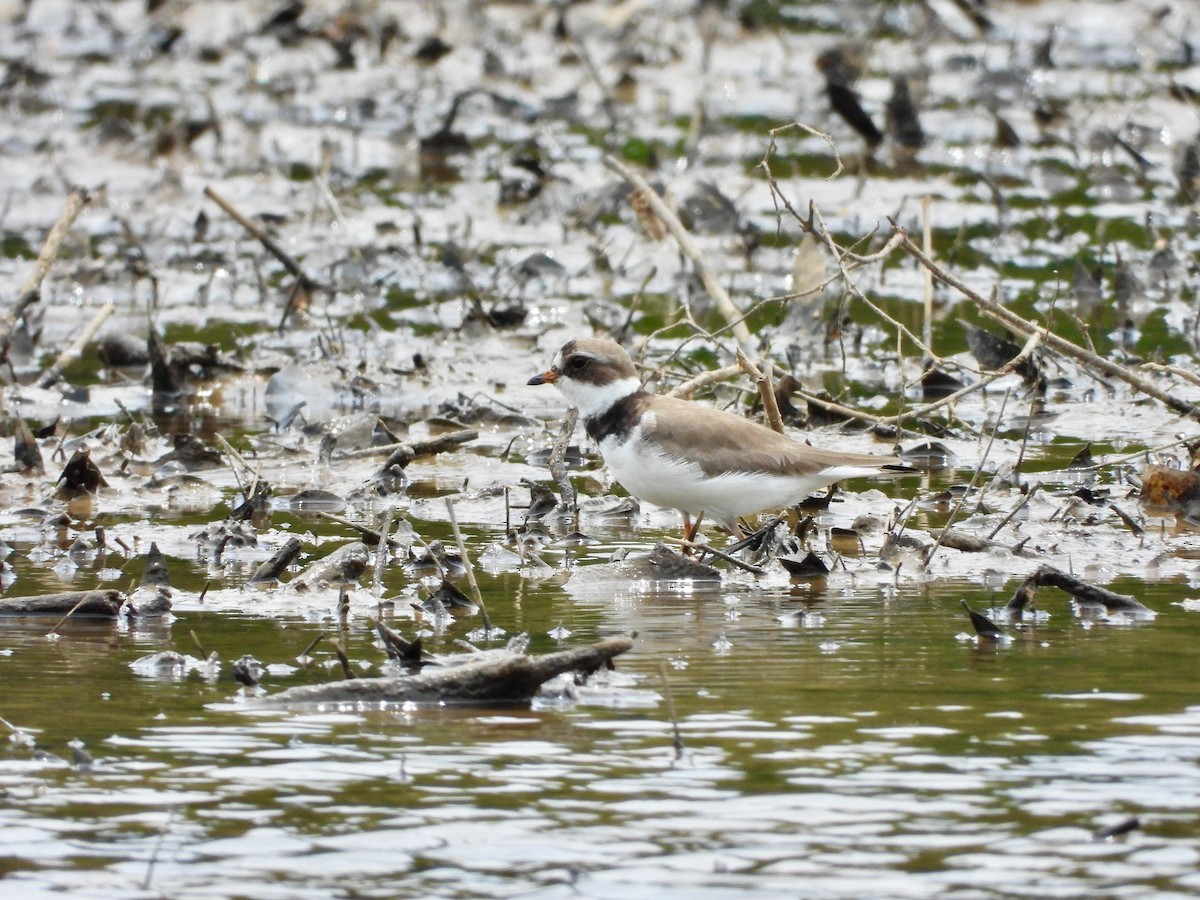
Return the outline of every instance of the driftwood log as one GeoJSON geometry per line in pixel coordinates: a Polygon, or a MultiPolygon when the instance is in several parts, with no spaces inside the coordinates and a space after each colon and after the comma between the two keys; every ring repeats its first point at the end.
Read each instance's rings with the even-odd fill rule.
{"type": "Polygon", "coordinates": [[[537,656],[529,656],[507,650],[493,650],[450,657],[460,664],[427,666],[417,674],[351,679],[322,684],[298,686],[259,700],[259,704],[276,707],[322,703],[355,703],[368,704],[413,702],[469,705],[478,704],[518,704],[530,701],[542,684],[565,672],[592,673],[610,664],[613,659],[632,648],[634,640],[626,635],[583,647],[537,656]]]}
{"type": "Polygon", "coordinates": [[[0,616],[64,616],[70,613],[73,618],[116,618],[127,597],[122,592],[115,589],[65,592],[26,597],[0,598],[0,616]]]}
{"type": "Polygon", "coordinates": [[[1049,566],[1041,566],[1025,579],[1004,608],[1007,614],[1020,614],[1027,606],[1031,606],[1038,588],[1047,586],[1059,588],[1070,594],[1083,610],[1102,611],[1106,614],[1124,613],[1138,617],[1154,617],[1155,613],[1132,596],[1119,594],[1102,587],[1088,583],[1074,576],[1049,566]]]}

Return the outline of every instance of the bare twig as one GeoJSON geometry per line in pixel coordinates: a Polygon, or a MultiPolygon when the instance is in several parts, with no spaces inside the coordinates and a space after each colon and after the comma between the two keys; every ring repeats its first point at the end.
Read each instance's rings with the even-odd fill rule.
{"type": "Polygon", "coordinates": [[[208,659],[209,654],[207,650],[198,637],[194,629],[190,629],[189,634],[193,642],[197,648],[202,658],[208,659]]]}
{"type": "Polygon", "coordinates": [[[47,637],[54,635],[64,622],[79,609],[93,598],[91,592],[85,592],[80,598],[78,602],[65,614],[58,621],[48,633],[47,637]]]}
{"type": "Polygon", "coordinates": [[[984,315],[1004,325],[1012,331],[1028,337],[1038,332],[1048,349],[1076,360],[1092,372],[1122,381],[1135,390],[1161,402],[1173,411],[1192,418],[1197,418],[1200,412],[1195,405],[1172,396],[1128,367],[1104,358],[1091,351],[1061,337],[1011,311],[991,297],[986,297],[974,290],[928,257],[907,235],[901,227],[893,222],[893,227],[904,236],[902,247],[912,256],[931,271],[934,277],[957,291],[972,302],[984,315]]]}
{"type": "Polygon", "coordinates": [[[61,352],[52,365],[43,372],[36,383],[38,387],[45,388],[54,384],[61,376],[64,369],[80,356],[87,345],[92,339],[106,320],[115,312],[116,308],[112,303],[107,303],[97,311],[84,329],[72,343],[61,352]]]}
{"type": "Polygon", "coordinates": [[[328,632],[324,631],[321,631],[314,637],[297,658],[302,659],[309,656],[309,655],[320,641],[328,636],[328,632]]]}
{"type": "Polygon", "coordinates": [[[12,332],[30,305],[39,301],[41,286],[63,243],[72,225],[90,198],[88,191],[80,186],[74,186],[69,191],[65,208],[57,221],[49,231],[32,270],[22,285],[12,306],[0,314],[0,363],[7,359],[12,332]]]}
{"type": "Polygon", "coordinates": [[[411,452],[412,458],[433,455],[478,438],[479,432],[474,429],[467,429],[436,436],[424,441],[402,442],[364,448],[338,453],[336,458],[341,460],[371,457],[402,451],[406,448],[411,452]]]}
{"type": "Polygon", "coordinates": [[[772,429],[780,434],[784,434],[784,426],[777,402],[769,376],[755,365],[739,348],[736,355],[739,366],[755,381],[759,394],[762,400],[768,424],[772,429]]]}
{"type": "Polygon", "coordinates": [[[358,532],[363,539],[363,543],[369,546],[376,546],[382,540],[386,540],[389,550],[399,546],[398,542],[390,539],[386,532],[381,532],[366,526],[325,511],[318,511],[316,515],[327,520],[344,526],[358,532]]]}
{"type": "MultiPolygon", "coordinates": [[[[22,285],[17,298],[37,293],[51,266],[58,255],[62,244],[75,220],[90,200],[90,195],[86,188],[77,185],[72,187],[69,191],[65,208],[59,219],[51,229],[34,264],[34,268],[22,285]]],[[[34,302],[38,299],[35,295],[34,302]]]]}
{"type": "MultiPolygon", "coordinates": [[[[240,453],[235,449],[221,433],[218,431],[213,433],[217,442],[228,457],[244,468],[248,477],[254,477],[254,473],[240,453]]],[[[248,502],[251,498],[251,493],[245,490],[241,476],[236,467],[230,466],[239,487],[248,502]]]]}
{"type": "Polygon", "coordinates": [[[742,370],[740,365],[735,364],[712,370],[706,371],[686,381],[682,382],[672,389],[666,392],[666,396],[688,399],[699,390],[711,384],[728,379],[740,374],[742,370]]]}
{"type": "Polygon", "coordinates": [[[649,206],[661,220],[675,239],[684,255],[691,261],[707,292],[714,302],[738,343],[747,350],[753,346],[753,340],[749,330],[742,318],[742,314],[733,303],[727,292],[705,260],[701,251],[673,211],[640,175],[609,154],[604,160],[606,167],[618,174],[637,190],[643,192],[649,206]]]}
{"type": "MultiPolygon", "coordinates": [[[[923,339],[926,346],[932,346],[933,320],[933,284],[932,275],[926,268],[923,281],[924,303],[923,339]]],[[[922,218],[923,244],[927,254],[932,255],[931,197],[925,194],[921,202],[922,218]]]]}
{"type": "Polygon", "coordinates": [[[145,875],[141,884],[141,890],[148,891],[152,882],[156,865],[163,845],[177,814],[177,808],[173,806],[169,809],[166,818],[158,835],[150,857],[148,861],[145,875]]]}
{"type": "Polygon", "coordinates": [[[351,663],[347,655],[340,642],[334,638],[328,641],[338,659],[343,671],[344,678],[348,680],[353,679],[357,677],[352,668],[351,663]]]}
{"type": "Polygon", "coordinates": [[[903,418],[921,418],[942,407],[956,402],[964,397],[1009,374],[1014,371],[1032,356],[1042,341],[1042,334],[1038,332],[1031,335],[1019,353],[1000,368],[985,375],[976,381],[953,393],[938,399],[924,406],[909,411],[903,418]]]}
{"type": "Polygon", "coordinates": [[[945,365],[948,361],[937,355],[929,344],[884,310],[864,293],[850,276],[850,269],[846,266],[845,261],[848,251],[840,246],[832,237],[818,209],[811,204],[809,223],[806,230],[820,240],[833,256],[849,293],[867,306],[878,316],[910,341],[929,359],[945,365]]]}
{"type": "Polygon", "coordinates": [[[577,39],[572,41],[577,54],[583,62],[586,71],[601,94],[601,105],[610,126],[609,135],[614,134],[618,129],[618,119],[616,113],[616,108],[610,87],[605,83],[592,56],[583,42],[577,39]]]}
{"type": "Polygon", "coordinates": [[[1196,386],[1200,386],[1200,375],[1193,371],[1178,366],[1155,363],[1144,363],[1139,367],[1143,370],[1149,372],[1159,372],[1176,376],[1196,386]]]}
{"type": "Polygon", "coordinates": [[[836,167],[834,171],[825,177],[825,180],[830,181],[836,178],[843,172],[845,168],[832,136],[809,125],[797,121],[786,125],[770,129],[768,146],[759,165],[764,171],[772,188],[772,194],[778,200],[782,200],[793,215],[799,218],[781,193],[776,190],[777,186],[769,165],[769,160],[775,150],[777,135],[790,130],[800,130],[825,142],[834,156],[836,167]]]}
{"type": "Polygon", "coordinates": [[[377,543],[375,549],[376,555],[373,576],[373,591],[378,597],[382,592],[382,577],[390,555],[389,536],[395,510],[389,505],[385,512],[384,519],[380,531],[380,539],[377,543]]]}
{"type": "Polygon", "coordinates": [[[1040,485],[1034,484],[1029,490],[1007,515],[997,524],[987,536],[988,541],[993,540],[1000,531],[1029,503],[1040,488],[1040,485]]]}
{"type": "Polygon", "coordinates": [[[203,193],[239,224],[269,252],[309,291],[319,290],[321,286],[306,274],[298,262],[283,247],[261,228],[243,214],[210,186],[206,186],[203,193]]]}
{"type": "MultiPolygon", "coordinates": [[[[686,550],[694,550],[703,554],[709,554],[752,574],[759,576],[766,575],[766,570],[756,565],[744,561],[730,554],[717,549],[709,545],[689,540],[676,539],[672,541],[686,550]]],[[[696,531],[700,522],[696,522],[696,531]]]]}

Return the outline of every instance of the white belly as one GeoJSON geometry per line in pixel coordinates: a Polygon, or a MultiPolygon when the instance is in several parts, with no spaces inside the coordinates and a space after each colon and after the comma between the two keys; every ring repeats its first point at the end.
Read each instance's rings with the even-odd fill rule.
{"type": "Polygon", "coordinates": [[[659,506],[675,509],[695,517],[702,514],[732,531],[737,518],[754,514],[764,510],[776,510],[801,502],[809,493],[837,478],[779,476],[763,473],[731,472],[714,477],[706,476],[697,464],[670,457],[640,439],[640,429],[636,428],[624,443],[608,437],[600,445],[601,452],[615,479],[631,494],[643,501],[659,506]]]}

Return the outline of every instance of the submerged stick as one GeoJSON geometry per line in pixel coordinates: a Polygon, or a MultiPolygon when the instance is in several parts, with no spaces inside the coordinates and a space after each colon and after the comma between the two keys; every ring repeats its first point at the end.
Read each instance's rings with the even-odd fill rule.
{"type": "Polygon", "coordinates": [[[664,697],[667,707],[667,713],[673,729],[673,744],[677,760],[682,758],[685,749],[683,743],[675,709],[671,687],[668,676],[666,660],[659,659],[659,674],[663,687],[664,697]]]}
{"type": "Polygon", "coordinates": [[[327,631],[320,631],[310,642],[296,659],[303,659],[309,656],[318,643],[329,635],[327,631]]]}
{"type": "Polygon", "coordinates": [[[354,673],[349,659],[339,641],[335,639],[330,639],[329,643],[338,659],[344,674],[344,678],[348,680],[353,680],[357,678],[356,674],[354,673]]]}
{"type": "Polygon", "coordinates": [[[1151,618],[1156,614],[1133,596],[1119,594],[1102,587],[1084,581],[1070,574],[1044,564],[1025,579],[1005,608],[1009,612],[1020,611],[1032,602],[1037,588],[1045,586],[1056,587],[1072,595],[1082,607],[1103,607],[1106,613],[1122,612],[1151,618]]]}

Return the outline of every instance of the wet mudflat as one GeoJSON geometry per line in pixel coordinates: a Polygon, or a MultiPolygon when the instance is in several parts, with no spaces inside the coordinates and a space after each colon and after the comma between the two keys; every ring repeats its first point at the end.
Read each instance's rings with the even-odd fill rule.
{"type": "Polygon", "coordinates": [[[130,596],[137,613],[104,620],[66,614],[0,617],[0,709],[9,737],[0,759],[0,878],[12,895],[179,896],[1191,896],[1197,891],[1200,725],[1193,664],[1200,623],[1196,490],[1186,440],[1195,436],[1199,70],[1186,37],[1198,22],[1186,4],[990,3],[973,19],[952,4],[634,5],[231,3],[84,6],[46,1],[4,13],[1,262],[6,304],[3,408],[16,459],[0,481],[4,600],[100,588],[130,596]],[[567,455],[581,512],[566,513],[546,464],[564,409],[556,391],[526,385],[567,338],[616,335],[660,392],[727,366],[696,398],[757,416],[753,379],[732,367],[737,346],[775,375],[787,428],[823,447],[904,455],[918,472],[882,485],[863,481],[766,535],[757,575],[712,557],[720,582],[655,577],[637,557],[680,534],[676,513],[628,504],[579,430],[567,455]],[[260,697],[345,676],[392,673],[374,620],[440,654],[500,646],[523,631],[536,655],[638,633],[613,670],[551,682],[530,705],[327,704],[267,709],[260,697]],[[88,193],[32,300],[22,289],[74,183],[88,193]],[[442,588],[442,571],[469,598],[447,503],[451,503],[491,622],[442,588]],[[1145,609],[1073,601],[1045,567],[1138,601],[1145,609]],[[142,581],[154,543],[170,578],[169,612],[142,581]],[[666,223],[673,209],[703,257],[690,262],[666,223]],[[1001,636],[977,635],[961,601],[995,621],[1001,636]],[[294,537],[297,555],[267,578],[261,567],[294,537]],[[669,198],[663,216],[628,172],[669,198]],[[967,334],[967,324],[1009,334],[1000,345],[967,334]],[[381,557],[362,529],[387,532],[394,542],[381,557]],[[56,359],[93,322],[79,358],[56,359]],[[794,573],[809,550],[829,573],[794,573]]]}

